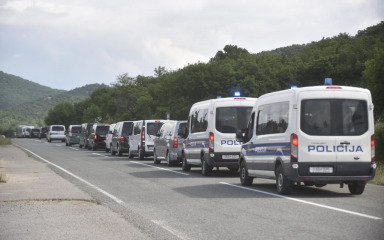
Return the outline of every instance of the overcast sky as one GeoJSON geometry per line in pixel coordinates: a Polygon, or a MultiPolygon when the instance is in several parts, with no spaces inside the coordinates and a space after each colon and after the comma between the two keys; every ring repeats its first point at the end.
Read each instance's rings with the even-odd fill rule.
{"type": "Polygon", "coordinates": [[[206,62],[227,44],[236,45],[253,53],[270,50],[295,44],[303,44],[344,33],[355,35],[358,31],[377,24],[384,19],[384,0],[222,0],[43,0],[0,0],[0,70],[53,88],[69,90],[93,83],[110,83],[116,81],[116,76],[122,73],[127,73],[133,77],[138,75],[153,76],[155,67],[162,66],[169,70],[176,70],[185,66],[189,63],[206,62]]]}

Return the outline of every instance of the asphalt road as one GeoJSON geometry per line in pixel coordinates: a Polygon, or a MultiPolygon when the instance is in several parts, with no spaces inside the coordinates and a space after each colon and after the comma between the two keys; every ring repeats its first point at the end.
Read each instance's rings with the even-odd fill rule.
{"type": "Polygon", "coordinates": [[[125,154],[121,157],[113,156],[103,151],[92,151],[81,149],[76,146],[67,147],[61,142],[48,143],[44,140],[30,139],[14,139],[13,143],[26,149],[37,158],[43,159],[54,171],[94,197],[101,203],[120,215],[155,239],[226,239],[383,239],[384,229],[384,187],[369,184],[361,196],[351,196],[346,185],[342,190],[338,185],[328,185],[323,188],[296,186],[289,197],[276,195],[275,182],[271,180],[255,179],[252,187],[241,187],[238,176],[225,169],[215,170],[210,177],[202,177],[199,168],[194,168],[189,172],[183,172],[180,167],[168,167],[163,163],[159,165],[153,164],[153,157],[144,160],[130,159],[125,154]]]}

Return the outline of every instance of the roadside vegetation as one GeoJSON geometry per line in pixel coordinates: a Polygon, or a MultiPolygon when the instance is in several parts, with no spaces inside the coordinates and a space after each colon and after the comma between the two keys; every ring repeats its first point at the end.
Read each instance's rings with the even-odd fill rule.
{"type": "Polygon", "coordinates": [[[0,145],[11,145],[12,144],[12,140],[10,138],[6,138],[2,136],[0,136],[0,145]]]}
{"type": "Polygon", "coordinates": [[[375,127],[375,154],[377,166],[376,174],[375,178],[371,181],[369,182],[371,183],[379,185],[384,185],[384,123],[377,123],[375,127]]]}

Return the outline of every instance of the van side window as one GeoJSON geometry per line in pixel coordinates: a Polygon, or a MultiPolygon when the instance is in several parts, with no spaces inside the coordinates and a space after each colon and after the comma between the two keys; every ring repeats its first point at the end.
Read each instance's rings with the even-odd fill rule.
{"type": "Polygon", "coordinates": [[[201,132],[205,132],[208,126],[208,109],[199,109],[195,111],[194,111],[191,117],[191,133],[201,132]]]}
{"type": "Polygon", "coordinates": [[[244,142],[248,142],[252,137],[253,135],[255,124],[255,112],[253,112],[249,120],[248,126],[245,132],[244,137],[244,142]]]}
{"type": "Polygon", "coordinates": [[[134,135],[140,135],[141,132],[140,125],[138,122],[134,127],[134,135]]]}
{"type": "Polygon", "coordinates": [[[288,126],[289,106],[289,102],[280,102],[278,103],[268,104],[260,106],[258,112],[257,121],[256,134],[258,135],[273,134],[284,133],[288,126]]]}

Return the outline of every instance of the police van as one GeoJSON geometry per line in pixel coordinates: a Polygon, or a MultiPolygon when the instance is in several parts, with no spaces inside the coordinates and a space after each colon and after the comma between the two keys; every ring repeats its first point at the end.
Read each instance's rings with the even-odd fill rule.
{"type": "Polygon", "coordinates": [[[240,162],[240,183],[245,186],[251,185],[254,177],[276,179],[277,193],[284,195],[289,194],[295,183],[319,187],[334,183],[339,184],[342,188],[346,183],[351,194],[362,194],[367,181],[374,178],[376,166],[375,161],[373,106],[370,91],[361,88],[331,85],[331,79],[326,79],[327,84],[323,86],[296,88],[270,93],[259,97],[254,107],[246,130],[244,134],[239,129],[236,134],[238,141],[242,142],[240,162]]]}
{"type": "Polygon", "coordinates": [[[193,104],[190,110],[186,129],[183,134],[184,140],[182,167],[183,171],[189,171],[192,166],[201,166],[203,176],[209,176],[214,167],[226,167],[233,171],[237,172],[241,144],[236,141],[236,129],[245,129],[253,107],[256,100],[255,98],[235,97],[229,97],[204,101],[193,104]]]}
{"type": "Polygon", "coordinates": [[[129,147],[128,152],[129,158],[134,158],[132,157],[137,156],[141,160],[148,156],[153,156],[154,152],[154,142],[157,133],[162,126],[166,122],[170,120],[140,120],[138,121],[133,121],[130,131],[129,136],[129,147]]]}

